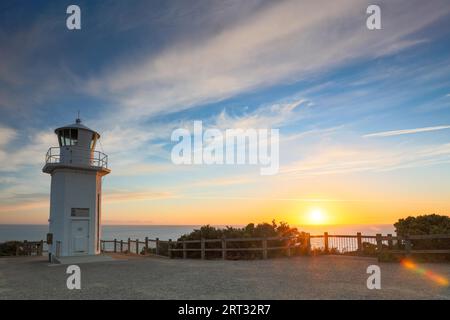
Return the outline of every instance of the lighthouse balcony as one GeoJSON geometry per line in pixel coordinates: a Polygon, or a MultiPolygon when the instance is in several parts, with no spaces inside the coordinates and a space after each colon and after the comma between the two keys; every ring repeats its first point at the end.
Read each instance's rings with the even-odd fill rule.
{"type": "Polygon", "coordinates": [[[43,171],[50,174],[55,168],[68,168],[100,171],[106,174],[110,172],[108,168],[108,156],[102,152],[96,151],[90,149],[78,148],[74,146],[67,147],[67,146],[61,147],[52,147],[47,151],[45,159],[45,164],[43,171]]]}

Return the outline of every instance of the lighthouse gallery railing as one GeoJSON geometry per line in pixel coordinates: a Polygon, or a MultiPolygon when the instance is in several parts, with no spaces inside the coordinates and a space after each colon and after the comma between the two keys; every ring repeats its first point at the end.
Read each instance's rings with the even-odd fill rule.
{"type": "Polygon", "coordinates": [[[64,159],[62,159],[61,154],[61,149],[67,147],[50,147],[46,154],[45,160],[46,164],[56,164],[60,163],[67,164],[76,163],[82,160],[88,160],[91,166],[104,168],[108,169],[108,156],[102,152],[86,150],[90,156],[86,157],[80,156],[78,153],[74,154],[70,153],[64,155],[64,159]]]}

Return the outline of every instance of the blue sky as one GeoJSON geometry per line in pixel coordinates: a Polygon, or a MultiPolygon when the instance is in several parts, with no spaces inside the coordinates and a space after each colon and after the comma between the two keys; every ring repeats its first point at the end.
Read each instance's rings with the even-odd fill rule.
{"type": "MultiPolygon", "coordinates": [[[[366,207],[350,206],[344,208],[359,222],[391,222],[396,212],[389,212],[378,217],[366,210],[376,201],[391,199],[398,216],[429,210],[449,214],[450,106],[450,4],[446,1],[380,1],[382,30],[369,31],[365,24],[368,1],[250,1],[76,1],[81,8],[82,30],[70,31],[65,28],[66,8],[72,1],[2,1],[0,12],[0,222],[45,223],[48,215],[49,177],[40,171],[47,148],[57,144],[52,129],[74,121],[79,109],[84,123],[102,133],[100,149],[109,155],[113,172],[104,183],[108,222],[151,223],[208,223],[208,212],[229,202],[236,214],[212,220],[225,224],[240,222],[243,215],[256,220],[273,216],[288,219],[307,210],[310,201],[325,198],[340,202],[367,202],[366,207]],[[202,120],[207,126],[223,128],[279,128],[281,133],[280,154],[280,175],[262,178],[255,167],[177,167],[170,162],[171,133],[176,127],[191,126],[194,120],[202,120]],[[122,216],[123,210],[135,210],[137,218],[122,216]],[[422,201],[420,205],[404,204],[409,199],[422,201]],[[279,212],[263,211],[279,206],[279,212]],[[241,199],[252,200],[243,206],[241,199]]],[[[336,209],[335,222],[352,221],[351,217],[339,219],[340,211],[336,209]]]]}

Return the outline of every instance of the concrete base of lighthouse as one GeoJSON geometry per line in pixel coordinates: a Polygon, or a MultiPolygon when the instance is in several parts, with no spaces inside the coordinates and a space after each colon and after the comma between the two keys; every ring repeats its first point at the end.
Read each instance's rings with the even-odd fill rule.
{"type": "Polygon", "coordinates": [[[88,263],[92,263],[107,262],[114,261],[116,260],[112,257],[108,255],[104,254],[100,254],[98,255],[91,255],[77,256],[57,257],[53,257],[51,262],[53,263],[65,265],[79,264],[88,263]]]}

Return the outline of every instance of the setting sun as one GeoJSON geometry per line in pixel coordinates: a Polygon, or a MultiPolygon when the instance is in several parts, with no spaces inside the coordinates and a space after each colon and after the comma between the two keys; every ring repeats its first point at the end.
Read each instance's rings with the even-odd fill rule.
{"type": "Polygon", "coordinates": [[[326,221],[326,217],[322,210],[318,208],[314,208],[308,213],[308,217],[307,218],[309,223],[312,224],[324,224],[326,221]]]}

